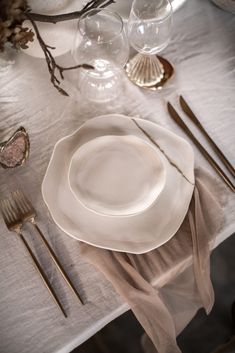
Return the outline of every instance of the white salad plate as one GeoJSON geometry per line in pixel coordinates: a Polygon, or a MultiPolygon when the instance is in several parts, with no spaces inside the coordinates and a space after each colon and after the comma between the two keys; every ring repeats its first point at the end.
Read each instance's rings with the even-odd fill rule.
{"type": "Polygon", "coordinates": [[[194,155],[191,145],[186,141],[166,129],[146,120],[136,118],[132,118],[117,114],[111,114],[90,119],[71,135],[65,137],[56,143],[42,185],[42,195],[55,223],[66,233],[74,238],[98,247],[113,250],[138,254],[147,252],[156,248],[168,241],[177,231],[185,218],[190,203],[194,188],[194,155]],[[90,210],[77,200],[69,185],[68,173],[71,159],[78,148],[98,137],[107,135],[122,136],[132,135],[150,143],[154,149],[161,153],[166,175],[165,184],[156,201],[144,211],[138,214],[124,217],[112,216],[107,217],[96,213],[90,210]]]}
{"type": "Polygon", "coordinates": [[[132,135],[120,136],[106,135],[94,139],[79,147],[72,157],[69,169],[69,183],[72,191],[79,201],[90,210],[102,215],[113,216],[126,216],[135,215],[145,210],[150,207],[160,194],[164,186],[166,175],[161,155],[161,153],[154,148],[150,144],[139,138],[132,135]]]}

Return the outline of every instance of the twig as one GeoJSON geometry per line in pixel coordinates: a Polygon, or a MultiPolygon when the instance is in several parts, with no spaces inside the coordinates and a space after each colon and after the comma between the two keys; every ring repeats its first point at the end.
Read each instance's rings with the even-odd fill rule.
{"type": "Polygon", "coordinates": [[[67,96],[68,96],[68,93],[63,89],[58,85],[60,85],[60,81],[57,77],[56,75],[56,71],[58,71],[61,79],[64,79],[63,72],[67,70],[71,70],[79,68],[90,69],[94,69],[94,67],[90,65],[86,64],[77,65],[72,67],[68,67],[64,68],[57,64],[54,58],[49,49],[55,49],[55,48],[46,44],[42,38],[40,34],[37,26],[34,20],[32,20],[26,13],[26,15],[32,24],[33,27],[38,41],[44,53],[49,73],[50,73],[51,77],[51,81],[54,86],[62,95],[67,96]]]}
{"type": "Polygon", "coordinates": [[[43,22],[47,22],[56,24],[58,22],[70,20],[78,18],[87,12],[92,9],[99,8],[104,8],[111,4],[116,2],[113,0],[91,0],[79,11],[70,13],[51,16],[39,14],[28,12],[25,13],[25,17],[30,21],[33,27],[38,41],[40,46],[44,53],[49,73],[51,77],[51,81],[55,88],[63,95],[68,96],[68,94],[65,90],[60,87],[60,81],[56,75],[57,70],[58,71],[61,79],[64,79],[63,72],[67,70],[71,70],[79,68],[90,69],[94,69],[94,67],[90,65],[86,64],[76,65],[76,66],[64,68],[57,64],[50,50],[51,49],[55,49],[55,47],[50,46],[45,43],[41,36],[37,26],[36,21],[43,22]]]}
{"type": "Polygon", "coordinates": [[[65,21],[69,20],[72,20],[78,18],[85,13],[92,9],[99,8],[104,8],[110,5],[111,4],[115,3],[115,0],[90,0],[81,10],[69,13],[57,15],[50,15],[38,14],[30,12],[27,13],[27,17],[32,21],[45,22],[57,24],[55,23],[65,21]]]}

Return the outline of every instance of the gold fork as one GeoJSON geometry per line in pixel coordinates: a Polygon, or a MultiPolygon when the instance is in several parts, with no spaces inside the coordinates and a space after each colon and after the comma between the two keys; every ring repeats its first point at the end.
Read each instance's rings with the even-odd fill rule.
{"type": "Polygon", "coordinates": [[[13,191],[12,196],[13,198],[18,211],[20,214],[23,221],[24,222],[28,222],[32,224],[38,233],[54,263],[60,272],[65,281],[69,287],[82,304],[84,304],[79,294],[71,281],[62,266],[58,258],[38,226],[35,220],[36,216],[36,212],[30,201],[25,196],[22,191],[18,190],[14,192],[13,191]]]}
{"type": "Polygon", "coordinates": [[[28,243],[24,237],[22,233],[22,220],[20,215],[15,207],[11,198],[8,198],[0,201],[0,206],[3,218],[8,230],[17,233],[17,234],[24,245],[27,251],[33,260],[33,264],[35,268],[39,274],[45,286],[51,295],[58,307],[62,312],[65,317],[68,317],[62,306],[55,292],[45,274],[40,264],[31,249],[28,243]]]}

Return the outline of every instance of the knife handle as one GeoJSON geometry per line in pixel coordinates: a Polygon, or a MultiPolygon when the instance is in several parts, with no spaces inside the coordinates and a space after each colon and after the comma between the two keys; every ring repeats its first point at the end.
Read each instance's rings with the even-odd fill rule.
{"type": "Polygon", "coordinates": [[[182,129],[190,138],[194,143],[202,154],[214,169],[220,176],[233,192],[235,192],[235,186],[232,182],[223,171],[217,163],[207,151],[201,144],[194,135],[184,122],[176,111],[170,103],[168,101],[167,105],[169,114],[172,118],[182,129]]]}
{"type": "Polygon", "coordinates": [[[190,119],[196,125],[206,138],[211,145],[215,152],[218,156],[222,162],[231,174],[235,177],[235,170],[231,163],[229,161],[221,150],[213,140],[198,119],[182,96],[180,96],[179,99],[181,107],[185,113],[190,119]]]}

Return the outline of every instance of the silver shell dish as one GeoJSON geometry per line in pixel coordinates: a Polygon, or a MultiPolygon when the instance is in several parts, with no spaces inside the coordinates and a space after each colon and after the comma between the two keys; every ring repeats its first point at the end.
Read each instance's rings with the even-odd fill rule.
{"type": "Polygon", "coordinates": [[[23,165],[27,159],[29,155],[30,145],[28,134],[24,128],[25,127],[20,127],[20,128],[16,130],[12,136],[6,141],[2,143],[0,143],[0,165],[4,168],[15,168],[15,167],[23,165]]]}

